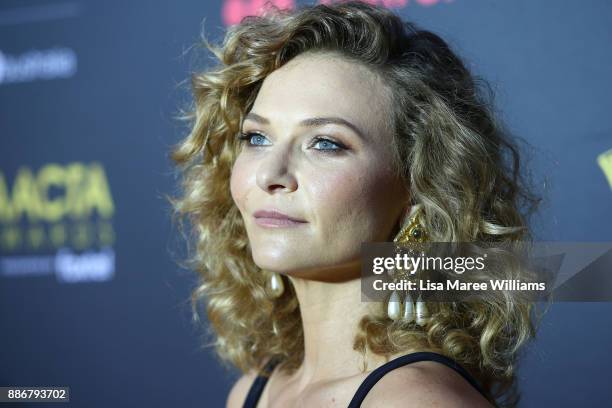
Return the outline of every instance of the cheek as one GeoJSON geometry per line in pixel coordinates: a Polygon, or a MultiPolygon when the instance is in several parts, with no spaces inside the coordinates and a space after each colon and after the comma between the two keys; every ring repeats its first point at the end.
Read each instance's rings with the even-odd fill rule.
{"type": "Polygon", "coordinates": [[[333,217],[340,218],[341,214],[357,200],[359,199],[360,185],[360,175],[351,172],[336,171],[323,177],[313,178],[317,180],[310,185],[311,195],[318,211],[319,215],[324,216],[329,221],[329,217],[333,217]]]}
{"type": "Polygon", "coordinates": [[[344,169],[338,169],[322,177],[320,173],[310,179],[314,181],[310,185],[310,195],[315,206],[315,211],[320,219],[320,225],[326,225],[334,229],[340,227],[339,222],[344,223],[347,218],[353,217],[362,212],[362,208],[368,207],[367,201],[369,201],[370,179],[371,176],[362,170],[353,167],[344,169]]]}
{"type": "Polygon", "coordinates": [[[230,192],[233,199],[238,208],[242,211],[244,210],[247,196],[247,191],[249,190],[249,186],[252,181],[248,176],[253,173],[249,171],[248,165],[239,157],[236,161],[232,169],[230,180],[230,192]]]}
{"type": "Polygon", "coordinates": [[[375,239],[383,239],[385,231],[389,226],[389,221],[396,206],[397,194],[392,183],[388,182],[392,178],[391,174],[380,168],[360,166],[334,171],[327,176],[317,178],[310,192],[318,221],[326,240],[346,234],[351,235],[357,241],[375,239]]]}

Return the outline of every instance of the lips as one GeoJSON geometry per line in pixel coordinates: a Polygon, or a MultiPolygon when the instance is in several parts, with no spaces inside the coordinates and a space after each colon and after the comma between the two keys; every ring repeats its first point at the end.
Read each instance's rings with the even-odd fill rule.
{"type": "Polygon", "coordinates": [[[257,224],[263,226],[279,227],[280,226],[295,226],[304,224],[306,221],[297,217],[293,217],[276,210],[257,210],[253,215],[257,224]]]}

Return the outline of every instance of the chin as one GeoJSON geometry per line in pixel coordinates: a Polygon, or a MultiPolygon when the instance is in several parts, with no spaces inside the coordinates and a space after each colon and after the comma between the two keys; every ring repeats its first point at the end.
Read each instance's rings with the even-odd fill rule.
{"type": "Polygon", "coordinates": [[[281,257],[273,256],[267,256],[254,256],[254,261],[257,266],[262,269],[273,272],[284,274],[288,273],[295,268],[294,262],[288,263],[286,259],[291,259],[294,257],[286,256],[281,257]]]}
{"type": "Polygon", "coordinates": [[[309,272],[312,272],[312,266],[296,262],[299,259],[294,255],[285,255],[282,259],[269,257],[254,258],[255,264],[263,270],[274,272],[284,275],[295,277],[305,277],[309,276],[309,272]]]}

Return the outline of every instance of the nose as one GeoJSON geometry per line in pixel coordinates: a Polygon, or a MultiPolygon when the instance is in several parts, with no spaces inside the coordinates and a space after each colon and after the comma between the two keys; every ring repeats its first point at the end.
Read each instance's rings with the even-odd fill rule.
{"type": "Polygon", "coordinates": [[[298,187],[296,179],[291,168],[290,152],[288,148],[284,148],[280,145],[269,149],[262,160],[257,170],[256,180],[259,187],[263,190],[269,193],[274,193],[278,191],[288,192],[295,191],[298,187]]]}

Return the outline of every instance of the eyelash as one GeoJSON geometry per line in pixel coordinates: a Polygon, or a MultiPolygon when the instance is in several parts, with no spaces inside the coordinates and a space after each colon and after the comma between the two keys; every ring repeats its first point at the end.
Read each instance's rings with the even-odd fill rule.
{"type": "MultiPolygon", "coordinates": [[[[339,154],[343,152],[341,151],[348,150],[346,146],[339,142],[334,141],[324,137],[318,136],[314,138],[311,146],[315,145],[319,142],[328,142],[333,144],[337,146],[337,148],[327,149],[314,149],[324,153],[335,154],[339,154]]],[[[249,142],[253,136],[259,136],[266,137],[260,133],[256,132],[242,132],[239,136],[240,142],[247,142],[247,146],[252,147],[265,147],[258,145],[254,145],[249,142]]]]}

